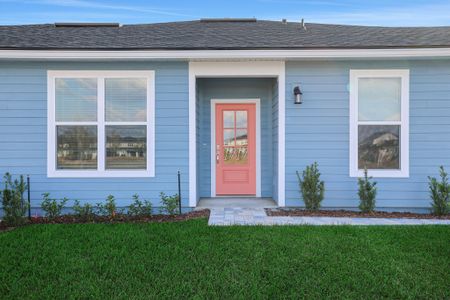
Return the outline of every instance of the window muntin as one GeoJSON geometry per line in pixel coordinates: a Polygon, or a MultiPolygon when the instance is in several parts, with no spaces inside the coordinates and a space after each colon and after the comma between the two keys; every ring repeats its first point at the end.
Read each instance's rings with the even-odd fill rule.
{"type": "Polygon", "coordinates": [[[154,176],[154,71],[48,71],[49,92],[48,127],[48,177],[143,177],[154,176]]]}
{"type": "Polygon", "coordinates": [[[248,113],[246,110],[242,111],[237,110],[235,111],[223,111],[223,127],[224,147],[223,151],[224,159],[224,164],[229,165],[239,164],[243,165],[248,163],[248,130],[247,126],[248,122],[248,113]]]}
{"type": "Polygon", "coordinates": [[[350,176],[362,176],[364,168],[368,168],[370,175],[378,177],[409,177],[409,152],[408,141],[409,130],[408,125],[409,95],[409,70],[351,70],[350,75],[350,176]]]}

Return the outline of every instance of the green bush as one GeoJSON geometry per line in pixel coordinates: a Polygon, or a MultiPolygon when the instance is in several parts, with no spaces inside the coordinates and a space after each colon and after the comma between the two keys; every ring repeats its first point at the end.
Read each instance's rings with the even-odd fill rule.
{"type": "Polygon", "coordinates": [[[428,176],[429,182],[430,195],[432,200],[431,204],[432,206],[432,210],[435,215],[444,215],[449,213],[450,209],[449,205],[450,197],[450,185],[448,181],[448,175],[445,171],[443,166],[440,166],[440,175],[441,179],[439,182],[436,178],[428,176]]]}
{"type": "Polygon", "coordinates": [[[148,216],[152,215],[152,203],[147,200],[141,201],[138,196],[139,195],[135,194],[131,197],[133,197],[133,202],[128,208],[128,212],[127,210],[128,215],[133,216],[148,216]]]}
{"type": "Polygon", "coordinates": [[[371,182],[372,177],[368,177],[368,172],[365,168],[363,178],[358,178],[358,184],[359,188],[358,190],[358,194],[360,201],[359,208],[362,212],[366,213],[373,212],[375,208],[375,202],[377,191],[376,182],[371,182]]]}
{"type": "Polygon", "coordinates": [[[45,216],[51,219],[53,219],[61,215],[61,212],[68,200],[67,198],[64,198],[58,201],[57,199],[50,198],[50,193],[44,193],[43,196],[43,200],[41,204],[41,207],[45,213],[45,216]]]}
{"type": "Polygon", "coordinates": [[[91,221],[94,219],[95,215],[95,211],[94,206],[88,203],[83,204],[82,206],[79,201],[75,200],[72,208],[76,217],[82,221],[91,221]]]}
{"type": "Polygon", "coordinates": [[[5,186],[1,194],[2,206],[4,214],[3,218],[3,222],[10,226],[18,226],[24,224],[26,221],[25,214],[29,205],[23,200],[23,194],[27,188],[27,184],[26,184],[22,175],[18,178],[20,179],[12,180],[11,174],[7,173],[4,176],[4,182],[5,186]]]}
{"type": "Polygon", "coordinates": [[[161,207],[160,212],[172,215],[176,214],[176,213],[178,206],[179,197],[178,194],[176,194],[172,196],[168,196],[164,193],[160,192],[161,203],[161,207]]]}
{"type": "Polygon", "coordinates": [[[315,162],[311,165],[306,167],[301,176],[298,171],[296,172],[299,182],[300,189],[306,209],[311,210],[318,210],[324,197],[324,182],[320,180],[320,175],[317,162],[315,162]]]}
{"type": "Polygon", "coordinates": [[[105,204],[99,203],[97,203],[97,210],[99,215],[107,216],[111,218],[114,218],[116,215],[116,209],[117,209],[115,201],[115,197],[112,195],[108,195],[107,199],[105,204]]]}

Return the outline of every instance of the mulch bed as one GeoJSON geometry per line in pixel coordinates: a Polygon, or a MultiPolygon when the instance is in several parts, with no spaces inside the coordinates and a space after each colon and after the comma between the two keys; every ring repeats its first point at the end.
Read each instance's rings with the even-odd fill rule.
{"type": "Polygon", "coordinates": [[[396,218],[419,219],[441,219],[450,220],[450,214],[442,216],[438,216],[430,214],[424,214],[404,212],[389,212],[377,211],[370,213],[364,213],[355,211],[339,210],[325,210],[313,211],[302,209],[279,209],[281,208],[273,209],[267,208],[266,212],[268,216],[287,216],[322,217],[340,217],[363,218],[396,218]]]}
{"type": "MultiPolygon", "coordinates": [[[[156,223],[177,222],[201,218],[209,217],[211,210],[205,209],[203,210],[193,211],[178,215],[162,215],[162,214],[147,216],[139,216],[117,215],[113,218],[106,216],[93,216],[93,218],[89,220],[84,220],[72,215],[65,215],[52,219],[44,217],[33,217],[29,220],[23,226],[35,224],[71,224],[94,223],[156,223]]],[[[1,221],[0,224],[0,231],[6,231],[14,229],[16,227],[9,227],[1,221]]]]}

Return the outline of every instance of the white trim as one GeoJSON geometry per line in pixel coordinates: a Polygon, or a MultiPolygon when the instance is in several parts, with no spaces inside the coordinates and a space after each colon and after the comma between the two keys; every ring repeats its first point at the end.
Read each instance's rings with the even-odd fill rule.
{"type": "Polygon", "coordinates": [[[278,205],[284,208],[285,204],[285,103],[285,94],[286,90],[285,77],[285,62],[282,62],[282,66],[283,72],[280,72],[278,79],[278,205]]]}
{"type": "Polygon", "coordinates": [[[216,138],[215,134],[216,130],[216,126],[215,114],[216,104],[226,103],[227,104],[256,104],[256,192],[255,197],[261,197],[261,132],[261,120],[260,99],[211,99],[211,176],[211,197],[216,197],[216,165],[215,158],[216,154],[215,152],[216,138]]]}
{"type": "Polygon", "coordinates": [[[48,109],[47,116],[48,120],[47,127],[47,176],[51,178],[55,177],[64,178],[70,178],[77,177],[81,178],[102,177],[155,177],[155,75],[154,71],[109,71],[53,70],[47,70],[47,77],[48,109]],[[104,117],[104,78],[123,78],[125,77],[129,78],[138,77],[147,79],[147,122],[105,122],[104,117]],[[147,125],[147,163],[146,170],[105,170],[105,125],[147,125]],[[98,166],[97,170],[56,170],[56,125],[96,125],[98,136],[98,166]],[[55,78],[96,78],[98,83],[97,88],[97,111],[97,121],[93,122],[55,122],[55,78]]]}
{"type": "Polygon", "coordinates": [[[196,90],[196,75],[193,69],[192,71],[190,64],[189,67],[189,207],[195,207],[197,203],[197,169],[196,128],[196,103],[197,99],[196,90]]]}
{"type": "Polygon", "coordinates": [[[103,148],[103,145],[106,145],[105,128],[105,101],[102,101],[102,99],[105,99],[105,83],[104,77],[99,77],[97,91],[97,119],[98,143],[97,147],[98,157],[97,156],[98,170],[103,172],[105,169],[106,149],[103,148]]]}
{"type": "Polygon", "coordinates": [[[369,175],[375,177],[409,177],[409,69],[389,69],[387,70],[350,70],[350,152],[350,161],[349,168],[350,177],[360,177],[364,175],[362,170],[358,170],[358,124],[375,125],[389,124],[392,125],[400,125],[400,170],[368,170],[369,175]],[[366,122],[358,121],[358,79],[366,77],[372,78],[377,77],[392,77],[401,78],[401,121],[395,122],[386,122],[382,121],[376,122],[366,122]]]}
{"type": "Polygon", "coordinates": [[[196,122],[196,78],[207,77],[205,78],[238,77],[274,77],[278,79],[279,125],[278,131],[279,137],[278,148],[278,206],[285,206],[285,156],[285,87],[285,65],[284,61],[248,61],[238,62],[189,62],[189,207],[195,207],[197,203],[197,175],[196,122]]]}
{"type": "Polygon", "coordinates": [[[366,59],[389,58],[435,58],[450,57],[450,48],[382,48],[378,49],[298,49],[276,50],[105,50],[0,50],[0,59],[31,60],[146,60],[150,59],[165,60],[179,60],[238,59],[277,59],[284,60],[289,59],[293,60],[312,59],[366,59]]]}

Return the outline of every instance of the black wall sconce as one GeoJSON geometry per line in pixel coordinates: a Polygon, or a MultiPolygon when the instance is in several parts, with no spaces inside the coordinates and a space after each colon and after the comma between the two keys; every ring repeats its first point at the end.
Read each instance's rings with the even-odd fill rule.
{"type": "Polygon", "coordinates": [[[294,104],[302,104],[302,93],[303,95],[302,91],[301,91],[299,86],[295,86],[293,92],[295,97],[294,104]]]}

